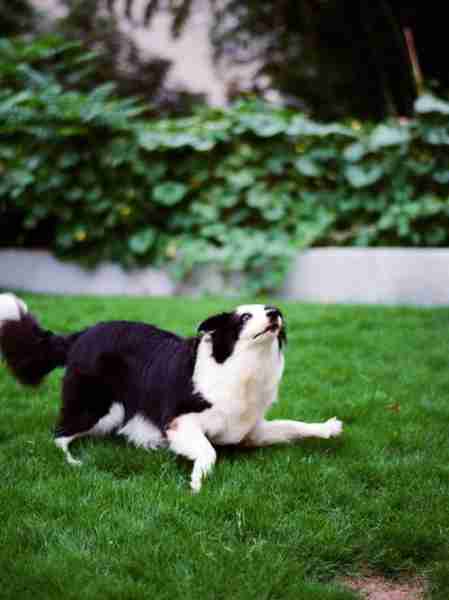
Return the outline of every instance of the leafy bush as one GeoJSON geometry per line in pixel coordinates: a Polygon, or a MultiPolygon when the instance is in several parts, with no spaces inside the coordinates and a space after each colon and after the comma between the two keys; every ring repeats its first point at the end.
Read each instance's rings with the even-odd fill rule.
{"type": "Polygon", "coordinates": [[[147,121],[138,116],[142,108],[137,100],[115,98],[112,85],[102,85],[84,95],[58,83],[58,72],[70,73],[75,83],[96,57],[83,55],[75,44],[65,44],[55,37],[32,42],[2,40],[0,46],[0,237],[2,245],[47,245],[59,255],[94,264],[100,260],[114,260],[129,267],[145,264],[169,265],[178,275],[184,275],[199,263],[215,263],[227,272],[246,271],[252,291],[275,289],[280,284],[295,249],[315,245],[343,245],[444,246],[449,242],[449,103],[429,95],[421,96],[416,105],[417,119],[403,123],[396,120],[380,124],[320,124],[299,113],[247,99],[225,110],[203,110],[188,118],[147,121]]]}

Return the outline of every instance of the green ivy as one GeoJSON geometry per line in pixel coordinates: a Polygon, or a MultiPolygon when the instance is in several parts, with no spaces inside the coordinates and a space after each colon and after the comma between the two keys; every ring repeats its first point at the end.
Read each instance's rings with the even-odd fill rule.
{"type": "Polygon", "coordinates": [[[58,72],[70,72],[76,82],[96,56],[84,55],[78,47],[50,36],[33,41],[0,40],[0,243],[5,246],[49,246],[56,254],[92,265],[101,260],[113,260],[128,267],[150,264],[169,266],[177,276],[184,276],[198,264],[215,264],[228,273],[245,272],[251,292],[268,291],[279,287],[296,249],[320,245],[444,246],[449,244],[449,103],[427,93],[416,102],[416,119],[406,122],[395,120],[375,125],[368,123],[316,123],[303,114],[250,99],[238,102],[227,110],[203,109],[189,118],[144,120],[138,100],[115,97],[113,85],[102,85],[85,94],[58,84],[58,72]]]}

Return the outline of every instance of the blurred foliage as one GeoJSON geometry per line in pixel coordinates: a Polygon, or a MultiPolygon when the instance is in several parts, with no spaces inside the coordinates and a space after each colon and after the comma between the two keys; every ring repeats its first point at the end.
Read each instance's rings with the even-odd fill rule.
{"type": "Polygon", "coordinates": [[[356,0],[285,0],[226,0],[218,2],[210,0],[214,8],[211,37],[217,60],[238,64],[257,63],[259,67],[254,83],[255,90],[274,89],[294,107],[306,109],[314,116],[321,119],[340,119],[348,115],[364,118],[382,119],[387,114],[411,115],[416,94],[414,79],[403,36],[387,0],[373,0],[367,3],[356,0]]]}
{"type": "Polygon", "coordinates": [[[35,14],[34,10],[28,0],[0,0],[0,35],[4,36],[8,36],[27,33],[36,25],[35,14]]]}
{"type": "Polygon", "coordinates": [[[381,119],[387,114],[411,115],[416,92],[412,69],[405,45],[398,13],[398,0],[374,0],[368,3],[357,0],[277,0],[138,0],[58,0],[59,6],[65,9],[65,16],[57,17],[50,12],[33,17],[30,0],[0,0],[0,32],[4,35],[23,32],[34,34],[44,28],[73,41],[81,41],[83,48],[98,53],[96,67],[84,82],[84,90],[107,81],[116,81],[119,96],[140,95],[147,104],[148,114],[188,114],[193,107],[205,101],[205,95],[197,93],[178,83],[170,82],[167,76],[172,65],[171,60],[142,51],[133,33],[136,27],[149,26],[155,16],[169,13],[172,18],[171,34],[175,38],[181,35],[197,14],[211,15],[207,24],[218,78],[223,76],[228,97],[231,101],[246,91],[260,95],[275,91],[281,95],[283,103],[308,112],[319,119],[339,119],[349,115],[365,118],[381,119]]]}
{"type": "MultiPolygon", "coordinates": [[[[165,10],[172,14],[172,33],[174,37],[181,35],[194,13],[211,11],[210,26],[210,38],[217,68],[224,74],[231,68],[249,64],[255,75],[248,75],[248,69],[236,71],[234,77],[228,81],[228,95],[232,100],[242,92],[249,91],[259,94],[275,91],[280,94],[284,102],[298,109],[306,109],[315,117],[326,120],[342,118],[349,115],[365,118],[382,119],[388,114],[407,116],[412,115],[416,89],[412,67],[402,30],[402,18],[406,7],[397,0],[372,0],[368,3],[357,0],[260,0],[212,0],[200,2],[193,0],[143,0],[144,9],[143,22],[147,26],[158,11],[165,10]]],[[[132,22],[139,0],[126,0],[124,14],[132,22]]],[[[111,15],[122,3],[117,0],[107,0],[111,15]]]]}
{"type": "MultiPolygon", "coordinates": [[[[167,59],[154,54],[142,53],[132,34],[126,34],[120,26],[121,19],[112,6],[107,11],[105,3],[101,0],[59,0],[59,5],[65,9],[65,16],[56,16],[28,0],[0,0],[0,35],[6,37],[22,34],[26,34],[29,40],[45,31],[81,45],[86,53],[92,52],[97,59],[90,62],[82,73],[76,72],[73,76],[70,72],[58,70],[58,80],[65,88],[70,87],[87,92],[95,86],[111,81],[115,82],[117,95],[125,97],[137,94],[142,100],[147,115],[180,115],[190,113],[194,107],[205,102],[205,94],[189,90],[181,84],[167,84],[167,75],[172,63],[167,59]]],[[[48,60],[47,70],[60,66],[48,60]]]]}
{"type": "Polygon", "coordinates": [[[142,119],[142,106],[134,99],[118,99],[111,84],[103,84],[85,93],[59,83],[69,76],[81,80],[94,58],[82,52],[78,45],[47,36],[31,43],[18,40],[0,40],[0,239],[3,246],[47,246],[61,256],[93,264],[101,260],[117,261],[128,267],[151,264],[168,266],[181,277],[200,264],[215,264],[228,273],[246,271],[251,291],[273,290],[280,284],[296,249],[316,245],[448,246],[449,238],[449,103],[430,95],[421,96],[416,105],[417,119],[404,122],[391,120],[375,125],[356,122],[321,124],[296,111],[273,107],[256,100],[239,101],[227,110],[202,109],[189,118],[142,119]]]}
{"type": "Polygon", "coordinates": [[[87,90],[91,87],[111,80],[116,83],[116,93],[121,96],[138,95],[145,101],[147,114],[185,114],[190,112],[195,105],[204,103],[205,95],[187,90],[181,85],[169,87],[165,81],[172,61],[155,55],[143,55],[132,35],[126,34],[120,27],[120,18],[112,6],[109,11],[105,10],[105,3],[100,0],[60,0],[67,11],[66,16],[50,22],[51,32],[61,35],[67,40],[79,41],[85,50],[94,51],[97,57],[94,70],[84,80],[82,89],[87,90]]]}

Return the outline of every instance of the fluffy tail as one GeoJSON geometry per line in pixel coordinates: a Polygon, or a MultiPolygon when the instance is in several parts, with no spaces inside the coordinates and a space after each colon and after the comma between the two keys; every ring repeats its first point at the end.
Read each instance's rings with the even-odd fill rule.
{"type": "Polygon", "coordinates": [[[44,377],[54,369],[65,365],[67,353],[77,334],[68,337],[56,335],[49,331],[42,329],[33,316],[29,314],[26,304],[21,300],[12,294],[0,294],[0,352],[8,367],[12,373],[22,384],[34,386],[38,385],[44,377]]]}

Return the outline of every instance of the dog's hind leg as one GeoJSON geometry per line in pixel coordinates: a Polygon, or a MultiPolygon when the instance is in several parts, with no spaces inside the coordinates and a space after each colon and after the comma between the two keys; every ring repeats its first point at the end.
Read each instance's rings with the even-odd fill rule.
{"type": "Polygon", "coordinates": [[[191,488],[194,492],[198,492],[201,488],[203,478],[211,471],[216,461],[216,453],[213,447],[205,435],[201,427],[196,413],[190,413],[176,418],[171,423],[166,433],[169,444],[169,448],[176,453],[186,457],[194,462],[191,477],[191,488]]]}
{"type": "Polygon", "coordinates": [[[81,465],[82,463],[71,455],[69,448],[70,443],[76,439],[90,435],[105,435],[121,424],[123,419],[123,407],[116,403],[111,403],[109,390],[97,378],[83,375],[76,368],[68,368],[64,377],[62,389],[62,405],[58,423],[55,432],[55,445],[62,450],[69,464],[74,465],[81,465]]]}
{"type": "Polygon", "coordinates": [[[55,437],[55,445],[62,450],[66,458],[68,463],[75,466],[81,466],[82,462],[79,460],[74,458],[70,452],[68,447],[71,442],[76,439],[83,436],[83,435],[87,435],[88,431],[84,433],[80,433],[69,436],[61,436],[55,437]]]}
{"type": "MultiPolygon", "coordinates": [[[[89,435],[96,436],[104,436],[116,430],[123,422],[124,410],[122,405],[117,403],[113,403],[108,413],[97,421],[90,429],[70,435],[64,435],[64,429],[62,428],[56,431],[55,436],[55,445],[64,452],[68,463],[72,465],[81,466],[82,462],[74,458],[71,454],[68,448],[69,444],[76,439],[89,435]]],[[[93,423],[97,416],[93,416],[86,423],[93,423]]]]}

